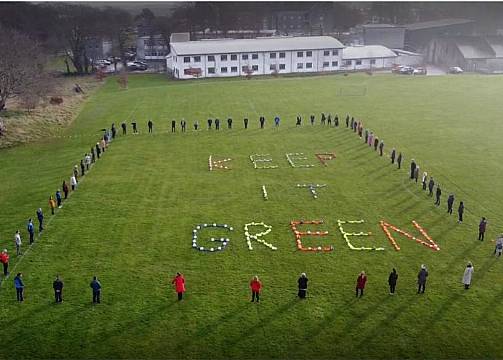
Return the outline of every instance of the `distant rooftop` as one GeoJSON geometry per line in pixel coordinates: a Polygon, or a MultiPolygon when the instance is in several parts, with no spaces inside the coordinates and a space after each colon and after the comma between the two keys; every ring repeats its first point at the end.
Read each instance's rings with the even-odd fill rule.
{"type": "Polygon", "coordinates": [[[302,37],[274,37],[250,39],[225,39],[205,40],[182,42],[172,42],[171,45],[177,55],[221,54],[249,52],[262,52],[277,51],[335,49],[343,48],[345,46],[338,40],[329,36],[306,36],[302,37]]]}
{"type": "Polygon", "coordinates": [[[397,56],[393,51],[386,47],[381,45],[367,45],[363,46],[350,46],[343,49],[343,56],[342,54],[344,60],[357,59],[365,59],[380,58],[395,57],[397,56]]]}
{"type": "Polygon", "coordinates": [[[361,26],[364,28],[401,28],[405,27],[403,25],[385,24],[380,24],[374,23],[376,24],[365,24],[361,26]]]}
{"type": "Polygon", "coordinates": [[[404,25],[405,28],[410,31],[427,29],[431,28],[449,26],[465,24],[473,23],[476,21],[468,19],[451,18],[442,19],[431,21],[420,22],[409,24],[404,25]]]}

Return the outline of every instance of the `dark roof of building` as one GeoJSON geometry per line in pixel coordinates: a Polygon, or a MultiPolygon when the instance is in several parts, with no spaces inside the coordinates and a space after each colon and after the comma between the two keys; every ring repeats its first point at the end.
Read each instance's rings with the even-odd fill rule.
{"type": "Polygon", "coordinates": [[[443,19],[431,21],[420,22],[409,24],[404,25],[407,30],[411,31],[427,29],[441,27],[458,25],[474,23],[474,20],[466,19],[448,18],[443,19]]]}

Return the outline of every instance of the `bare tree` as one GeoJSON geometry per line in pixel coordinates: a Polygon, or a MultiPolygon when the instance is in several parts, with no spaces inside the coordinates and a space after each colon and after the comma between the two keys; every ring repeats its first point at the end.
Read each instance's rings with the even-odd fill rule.
{"type": "MultiPolygon", "coordinates": [[[[14,30],[0,28],[0,49],[2,49],[2,53],[0,57],[0,111],[4,109],[8,99],[26,94],[35,89],[39,89],[44,82],[45,74],[43,67],[46,62],[46,59],[37,43],[26,36],[14,30]]],[[[46,92],[41,89],[40,93],[46,92]]]]}

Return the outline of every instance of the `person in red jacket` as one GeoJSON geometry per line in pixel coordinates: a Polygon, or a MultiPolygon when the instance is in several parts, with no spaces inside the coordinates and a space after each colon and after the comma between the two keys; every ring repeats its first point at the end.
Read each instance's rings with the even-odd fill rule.
{"type": "Polygon", "coordinates": [[[252,291],[252,298],[251,302],[254,302],[256,298],[257,303],[258,301],[259,303],[259,294],[262,286],[258,276],[254,276],[250,283],[250,287],[252,291]]]}
{"type": "Polygon", "coordinates": [[[185,280],[182,274],[178,272],[177,273],[175,277],[172,281],[171,283],[175,285],[175,289],[178,295],[178,299],[179,301],[182,300],[183,294],[185,291],[185,280]]]}
{"type": "Polygon", "coordinates": [[[4,276],[6,276],[10,273],[8,271],[9,261],[9,257],[7,249],[4,249],[0,254],[0,261],[3,265],[3,268],[4,276]]]}
{"type": "Polygon", "coordinates": [[[356,296],[357,298],[360,291],[360,297],[363,296],[364,289],[366,284],[367,278],[364,271],[362,271],[358,277],[357,279],[356,290],[356,296]]]}

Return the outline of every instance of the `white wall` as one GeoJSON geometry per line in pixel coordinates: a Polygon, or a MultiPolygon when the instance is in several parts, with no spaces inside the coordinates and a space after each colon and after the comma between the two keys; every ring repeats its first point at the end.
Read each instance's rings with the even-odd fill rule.
{"type": "Polygon", "coordinates": [[[271,69],[271,65],[275,65],[279,74],[331,71],[339,70],[342,63],[342,49],[313,50],[308,58],[306,50],[302,51],[303,57],[296,56],[299,51],[275,51],[276,57],[271,59],[271,52],[246,53],[228,54],[200,55],[200,62],[195,61],[196,56],[188,56],[189,62],[184,62],[184,56],[178,56],[172,48],[173,61],[171,67],[174,76],[181,79],[191,79],[195,76],[183,74],[185,69],[194,68],[201,68],[201,77],[223,77],[244,76],[247,74],[243,70],[244,66],[257,68],[252,75],[266,75],[274,73],[275,69],[271,69]],[[208,68],[215,68],[215,74],[209,73],[208,68]],[[221,55],[227,55],[227,59],[223,61],[221,55]],[[323,67],[323,62],[328,62],[328,67],[323,67]],[[302,63],[302,68],[298,70],[297,65],[302,63]],[[280,53],[284,53],[285,57],[280,59],[280,53]],[[214,56],[214,61],[208,59],[210,56],[214,56]],[[285,65],[283,70],[279,68],[281,64],[285,65]],[[333,50],[337,50],[337,54],[333,56],[333,50]],[[329,51],[329,55],[324,55],[324,51],[329,51]],[[232,60],[232,55],[236,55],[236,60],[232,60]],[[222,68],[227,68],[227,72],[222,72],[222,68]],[[231,71],[233,67],[237,67],[235,72],[231,71]],[[306,67],[308,63],[312,64],[310,68],[306,67]],[[243,59],[243,55],[247,55],[247,59],[243,59]],[[253,59],[254,53],[257,58],[253,59]]]}
{"type": "Polygon", "coordinates": [[[344,60],[343,70],[352,70],[356,71],[361,70],[376,70],[380,69],[391,68],[393,63],[394,63],[395,57],[391,57],[387,58],[364,59],[348,59],[344,60]],[[351,65],[345,65],[346,61],[348,61],[351,60],[351,65]],[[357,60],[361,61],[361,64],[357,64],[357,60]],[[373,65],[371,62],[373,59],[375,62],[373,65]]]}

